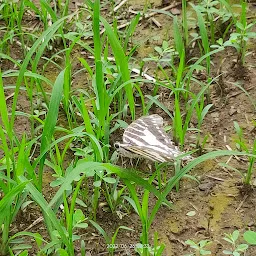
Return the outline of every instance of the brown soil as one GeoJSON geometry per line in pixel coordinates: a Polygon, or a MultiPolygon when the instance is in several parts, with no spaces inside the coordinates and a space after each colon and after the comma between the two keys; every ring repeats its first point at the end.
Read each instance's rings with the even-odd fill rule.
{"type": "MultiPolygon", "coordinates": [[[[241,177],[236,173],[223,168],[218,165],[219,161],[226,162],[229,157],[205,162],[189,173],[199,179],[200,184],[189,179],[182,179],[179,192],[172,191],[169,196],[174,206],[172,210],[163,206],[158,213],[150,232],[151,244],[153,244],[153,233],[158,231],[159,243],[164,243],[166,247],[164,255],[173,256],[180,256],[193,251],[184,243],[188,238],[197,242],[203,239],[209,239],[213,243],[207,248],[212,251],[212,255],[223,255],[223,249],[230,249],[230,245],[222,239],[225,233],[231,233],[237,229],[242,233],[249,229],[256,231],[255,212],[256,208],[255,189],[246,190],[240,185],[241,177]],[[195,211],[195,215],[191,217],[186,214],[191,211],[195,211]]],[[[255,46],[250,50],[251,54],[246,59],[245,69],[233,64],[236,54],[232,49],[222,52],[213,60],[214,64],[212,72],[216,74],[219,67],[219,58],[224,55],[226,59],[222,68],[223,75],[221,80],[225,93],[220,93],[218,83],[211,87],[211,99],[214,106],[205,119],[202,133],[210,135],[205,151],[220,149],[226,149],[226,144],[235,149],[234,140],[235,136],[233,122],[237,121],[244,130],[246,137],[251,144],[255,137],[255,131],[252,122],[255,118],[255,109],[248,98],[234,83],[239,82],[241,86],[249,92],[252,99],[256,97],[254,86],[256,82],[256,55],[255,46]]],[[[110,213],[106,207],[100,207],[97,221],[108,234],[113,234],[117,227],[121,225],[134,229],[134,233],[123,229],[118,234],[116,243],[125,245],[125,249],[120,246],[114,255],[134,255],[133,250],[128,248],[138,242],[141,230],[141,224],[137,215],[133,212],[120,218],[115,214],[110,213]]],[[[140,59],[153,52],[154,45],[161,44],[163,38],[169,38],[173,32],[170,30],[171,18],[162,14],[155,16],[163,27],[159,28],[145,20],[139,24],[134,40],[142,44],[138,50],[136,58],[140,59]]],[[[103,238],[90,226],[82,236],[91,255],[104,255],[108,251],[103,238]]],[[[38,208],[30,206],[30,208],[18,215],[12,229],[12,233],[24,230],[38,218],[42,215],[38,208]]],[[[50,171],[45,173],[44,182],[44,193],[46,198],[51,199],[54,191],[48,184],[54,179],[50,171]]],[[[16,131],[18,135],[29,131],[30,124],[26,118],[20,117],[16,123],[16,131]]],[[[244,172],[247,167],[247,162],[240,158],[232,158],[228,164],[244,172]]],[[[25,94],[20,95],[18,107],[20,111],[29,112],[29,102],[25,94]]],[[[41,222],[28,230],[46,235],[45,225],[41,222]]],[[[74,88],[83,87],[84,77],[80,74],[73,83],[74,88]]],[[[172,103],[163,90],[161,100],[168,108],[172,103]]],[[[246,254],[250,256],[256,255],[256,248],[252,247],[246,254]]],[[[13,57],[21,55],[15,46],[12,52],[13,57]]],[[[193,142],[192,133],[188,139],[187,148],[189,148],[189,142],[193,142]]],[[[155,202],[154,196],[151,198],[151,208],[155,202]]],[[[154,66],[149,66],[149,72],[154,70],[154,66]]],[[[12,67],[5,65],[5,70],[12,67]]],[[[6,78],[4,82],[11,82],[6,78]]],[[[31,251],[29,255],[36,255],[31,251]]],[[[162,112],[156,109],[155,113],[162,112]]],[[[130,6],[135,1],[130,1],[130,6]]]]}

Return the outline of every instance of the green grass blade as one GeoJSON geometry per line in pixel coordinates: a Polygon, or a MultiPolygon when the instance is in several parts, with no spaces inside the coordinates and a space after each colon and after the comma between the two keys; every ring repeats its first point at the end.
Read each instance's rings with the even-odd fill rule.
{"type": "MultiPolygon", "coordinates": [[[[18,78],[17,79],[16,86],[13,99],[12,110],[11,118],[10,123],[11,129],[13,128],[14,124],[16,107],[19,93],[20,87],[24,78],[24,73],[26,72],[28,65],[31,60],[33,55],[35,54],[37,49],[42,43],[43,41],[43,47],[45,47],[54,34],[62,24],[64,20],[71,16],[67,16],[60,19],[45,31],[42,34],[36,41],[31,48],[27,54],[21,66],[18,78]]],[[[41,47],[37,54],[37,56],[41,56],[43,52],[43,48],[41,47]]],[[[38,57],[38,62],[40,58],[41,57],[38,57]]]]}
{"type": "Polygon", "coordinates": [[[40,4],[42,9],[45,9],[46,13],[48,12],[50,15],[53,21],[54,22],[55,22],[59,19],[58,18],[56,14],[48,2],[49,1],[44,0],[40,0],[40,4]]]}
{"type": "Polygon", "coordinates": [[[79,60],[82,64],[89,74],[92,79],[93,76],[93,72],[90,66],[87,61],[83,58],[78,58],[79,60]]]}
{"type": "Polygon", "coordinates": [[[173,31],[175,46],[175,48],[179,54],[180,59],[184,50],[185,52],[185,48],[181,32],[180,31],[177,17],[175,15],[173,18],[173,30],[175,31],[173,31]]]}
{"type": "Polygon", "coordinates": [[[12,62],[14,63],[12,64],[14,64],[18,67],[20,67],[21,66],[19,62],[18,62],[10,56],[0,52],[0,55],[1,59],[6,59],[12,62]]]}
{"type": "MultiPolygon", "coordinates": [[[[34,73],[30,71],[26,71],[24,74],[24,77],[28,77],[36,79],[38,79],[44,82],[51,87],[53,87],[53,83],[47,78],[46,77],[36,73],[34,73]]],[[[3,73],[3,77],[18,77],[20,72],[18,71],[11,71],[13,72],[3,73]]]]}
{"type": "Polygon", "coordinates": [[[23,135],[21,143],[19,149],[18,157],[17,161],[17,165],[16,169],[14,173],[15,177],[15,180],[17,180],[17,177],[21,175],[24,175],[25,169],[25,159],[27,156],[25,150],[26,143],[26,139],[25,135],[23,135]]]}
{"type": "Polygon", "coordinates": [[[181,100],[178,97],[177,92],[175,95],[175,109],[173,123],[173,131],[174,139],[176,142],[180,142],[181,147],[181,151],[182,150],[184,142],[183,129],[182,119],[179,102],[181,100]]]}
{"type": "MultiPolygon", "coordinates": [[[[59,107],[63,94],[63,87],[65,70],[63,70],[58,76],[55,82],[52,93],[49,106],[49,110],[45,121],[41,140],[40,153],[41,154],[42,154],[51,142],[51,141],[54,131],[55,126],[57,122],[58,117],[59,107]]],[[[42,188],[42,183],[43,173],[44,163],[46,156],[46,154],[44,154],[40,161],[39,173],[38,178],[39,189],[41,192],[42,188]]]]}
{"type": "MultiPolygon", "coordinates": [[[[203,47],[204,49],[204,53],[207,54],[209,53],[210,49],[208,37],[207,30],[205,25],[205,21],[201,12],[198,6],[196,6],[191,3],[192,6],[196,12],[198,20],[198,24],[203,47]]],[[[206,57],[207,69],[207,73],[209,76],[210,72],[210,56],[208,56],[209,57],[206,57]]]]}
{"type": "Polygon", "coordinates": [[[104,76],[102,66],[101,55],[102,47],[100,37],[100,2],[101,1],[97,0],[94,2],[93,23],[93,29],[94,35],[93,33],[94,46],[95,68],[95,77],[94,88],[96,96],[96,105],[97,109],[96,114],[98,118],[100,125],[100,129],[98,135],[99,139],[103,137],[103,133],[105,129],[106,120],[108,111],[108,107],[105,106],[107,96],[104,81],[104,76]]]}
{"type": "Polygon", "coordinates": [[[3,83],[1,69],[0,72],[0,113],[3,124],[5,128],[8,133],[9,137],[10,135],[11,128],[9,123],[8,112],[5,98],[4,89],[3,83]]]}
{"type": "Polygon", "coordinates": [[[29,182],[30,181],[22,181],[21,183],[15,186],[13,186],[11,190],[6,194],[4,196],[0,201],[0,212],[3,213],[5,212],[6,207],[10,206],[13,202],[14,197],[21,193],[23,191],[25,187],[29,182]]]}
{"type": "MultiPolygon", "coordinates": [[[[185,49],[183,49],[181,53],[179,64],[178,71],[177,69],[176,82],[175,88],[177,89],[182,87],[181,83],[182,79],[185,66],[185,49]]],[[[179,91],[174,92],[178,94],[179,94],[179,91]]]]}
{"type": "Polygon", "coordinates": [[[125,184],[129,190],[130,194],[132,198],[133,199],[129,199],[129,197],[126,197],[126,199],[131,205],[139,216],[141,220],[142,218],[143,220],[143,214],[142,210],[137,193],[135,189],[135,187],[131,182],[131,181],[126,179],[124,182],[125,182],[125,184]]]}
{"type": "Polygon", "coordinates": [[[135,84],[134,85],[134,86],[136,89],[139,95],[140,95],[141,105],[143,111],[143,115],[146,115],[147,114],[147,110],[145,105],[145,101],[143,93],[139,85],[135,84]]]}
{"type": "Polygon", "coordinates": [[[182,0],[182,18],[183,32],[185,44],[185,47],[189,46],[188,45],[188,24],[187,9],[187,2],[186,0],[182,0]]]}
{"type": "Polygon", "coordinates": [[[194,64],[190,66],[188,71],[184,79],[185,80],[190,80],[190,78],[191,78],[194,71],[203,60],[214,54],[224,50],[224,47],[219,47],[219,48],[209,52],[198,59],[194,64]]]}
{"type": "Polygon", "coordinates": [[[129,26],[127,30],[126,31],[126,35],[123,48],[124,50],[124,52],[126,52],[128,43],[132,36],[135,30],[140,18],[140,13],[138,13],[131,21],[129,26]]]}
{"type": "Polygon", "coordinates": [[[111,239],[107,234],[105,230],[101,227],[100,226],[100,225],[95,222],[96,221],[90,220],[90,222],[98,231],[104,238],[107,244],[111,244],[111,239]]]}
{"type": "Polygon", "coordinates": [[[150,95],[148,95],[144,96],[150,100],[147,104],[146,110],[148,110],[145,112],[148,112],[153,103],[157,105],[159,107],[173,120],[173,116],[166,106],[157,99],[157,97],[158,97],[160,96],[156,96],[154,97],[150,95]]]}
{"type": "MultiPolygon", "coordinates": [[[[39,205],[41,209],[44,213],[44,217],[48,218],[52,224],[56,229],[61,237],[61,238],[63,242],[67,247],[69,246],[69,242],[64,232],[64,226],[62,226],[50,206],[44,198],[44,197],[31,183],[27,183],[29,182],[24,176],[20,176],[19,178],[25,185],[26,183],[26,188],[29,192],[34,201],[39,205]]],[[[73,255],[73,252],[72,254],[69,255],[73,255]]]]}
{"type": "MultiPolygon", "coordinates": [[[[130,80],[130,73],[128,65],[128,58],[126,57],[122,47],[113,30],[106,20],[105,19],[101,17],[101,20],[106,30],[111,47],[114,54],[115,60],[119,70],[122,76],[123,82],[131,81],[130,80]]],[[[129,83],[125,88],[131,113],[132,119],[136,118],[135,117],[135,105],[133,93],[132,84],[129,83]]]]}

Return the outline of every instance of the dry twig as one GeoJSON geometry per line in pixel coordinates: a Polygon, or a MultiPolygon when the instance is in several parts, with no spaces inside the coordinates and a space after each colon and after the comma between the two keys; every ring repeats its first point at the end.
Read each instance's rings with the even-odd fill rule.
{"type": "MultiPolygon", "coordinates": [[[[232,151],[232,148],[228,145],[226,145],[226,148],[230,151],[232,151]]],[[[234,155],[230,157],[232,158],[233,156],[237,159],[236,160],[240,161],[240,159],[235,155],[234,155]]]]}
{"type": "Polygon", "coordinates": [[[243,199],[240,203],[236,210],[235,209],[236,214],[240,209],[245,201],[247,199],[248,195],[245,195],[243,199]]]}
{"type": "Polygon", "coordinates": [[[124,0],[120,2],[113,10],[115,12],[129,0],[124,0]]]}
{"type": "MultiPolygon", "coordinates": [[[[180,1],[179,3],[174,3],[159,10],[162,11],[167,11],[180,5],[181,5],[180,1]]],[[[152,13],[146,14],[142,17],[139,18],[139,22],[140,21],[143,19],[147,19],[156,15],[160,13],[157,12],[150,12],[152,13]]],[[[130,25],[131,21],[130,21],[128,22],[127,22],[118,26],[117,25],[117,29],[121,29],[126,27],[130,25]]],[[[105,29],[102,29],[101,32],[101,34],[105,32],[105,29]]],[[[134,14],[140,13],[138,12],[133,11],[134,14]]]]}

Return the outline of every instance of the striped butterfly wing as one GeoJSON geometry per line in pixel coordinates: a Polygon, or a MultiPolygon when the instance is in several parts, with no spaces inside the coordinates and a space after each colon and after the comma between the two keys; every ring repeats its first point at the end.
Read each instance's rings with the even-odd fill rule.
{"type": "Polygon", "coordinates": [[[183,153],[179,151],[179,150],[170,139],[166,133],[163,128],[163,120],[161,116],[155,114],[148,116],[142,117],[135,121],[126,128],[123,137],[123,144],[119,144],[119,147],[126,156],[134,158],[135,157],[143,157],[154,161],[161,162],[165,162],[172,161],[176,157],[183,153]]]}

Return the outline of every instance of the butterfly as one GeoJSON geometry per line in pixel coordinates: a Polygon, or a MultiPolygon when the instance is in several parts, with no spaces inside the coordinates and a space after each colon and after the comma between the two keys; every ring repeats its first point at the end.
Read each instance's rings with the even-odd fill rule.
{"type": "MultiPolygon", "coordinates": [[[[126,157],[133,158],[146,158],[152,161],[161,162],[169,162],[175,160],[175,158],[183,154],[175,144],[172,141],[164,130],[163,125],[163,118],[156,114],[152,114],[154,115],[144,116],[136,120],[129,125],[125,130],[123,136],[123,143],[116,142],[114,146],[117,150],[118,153],[126,157]]],[[[190,160],[193,158],[190,156],[184,156],[181,160],[190,160]]]]}

